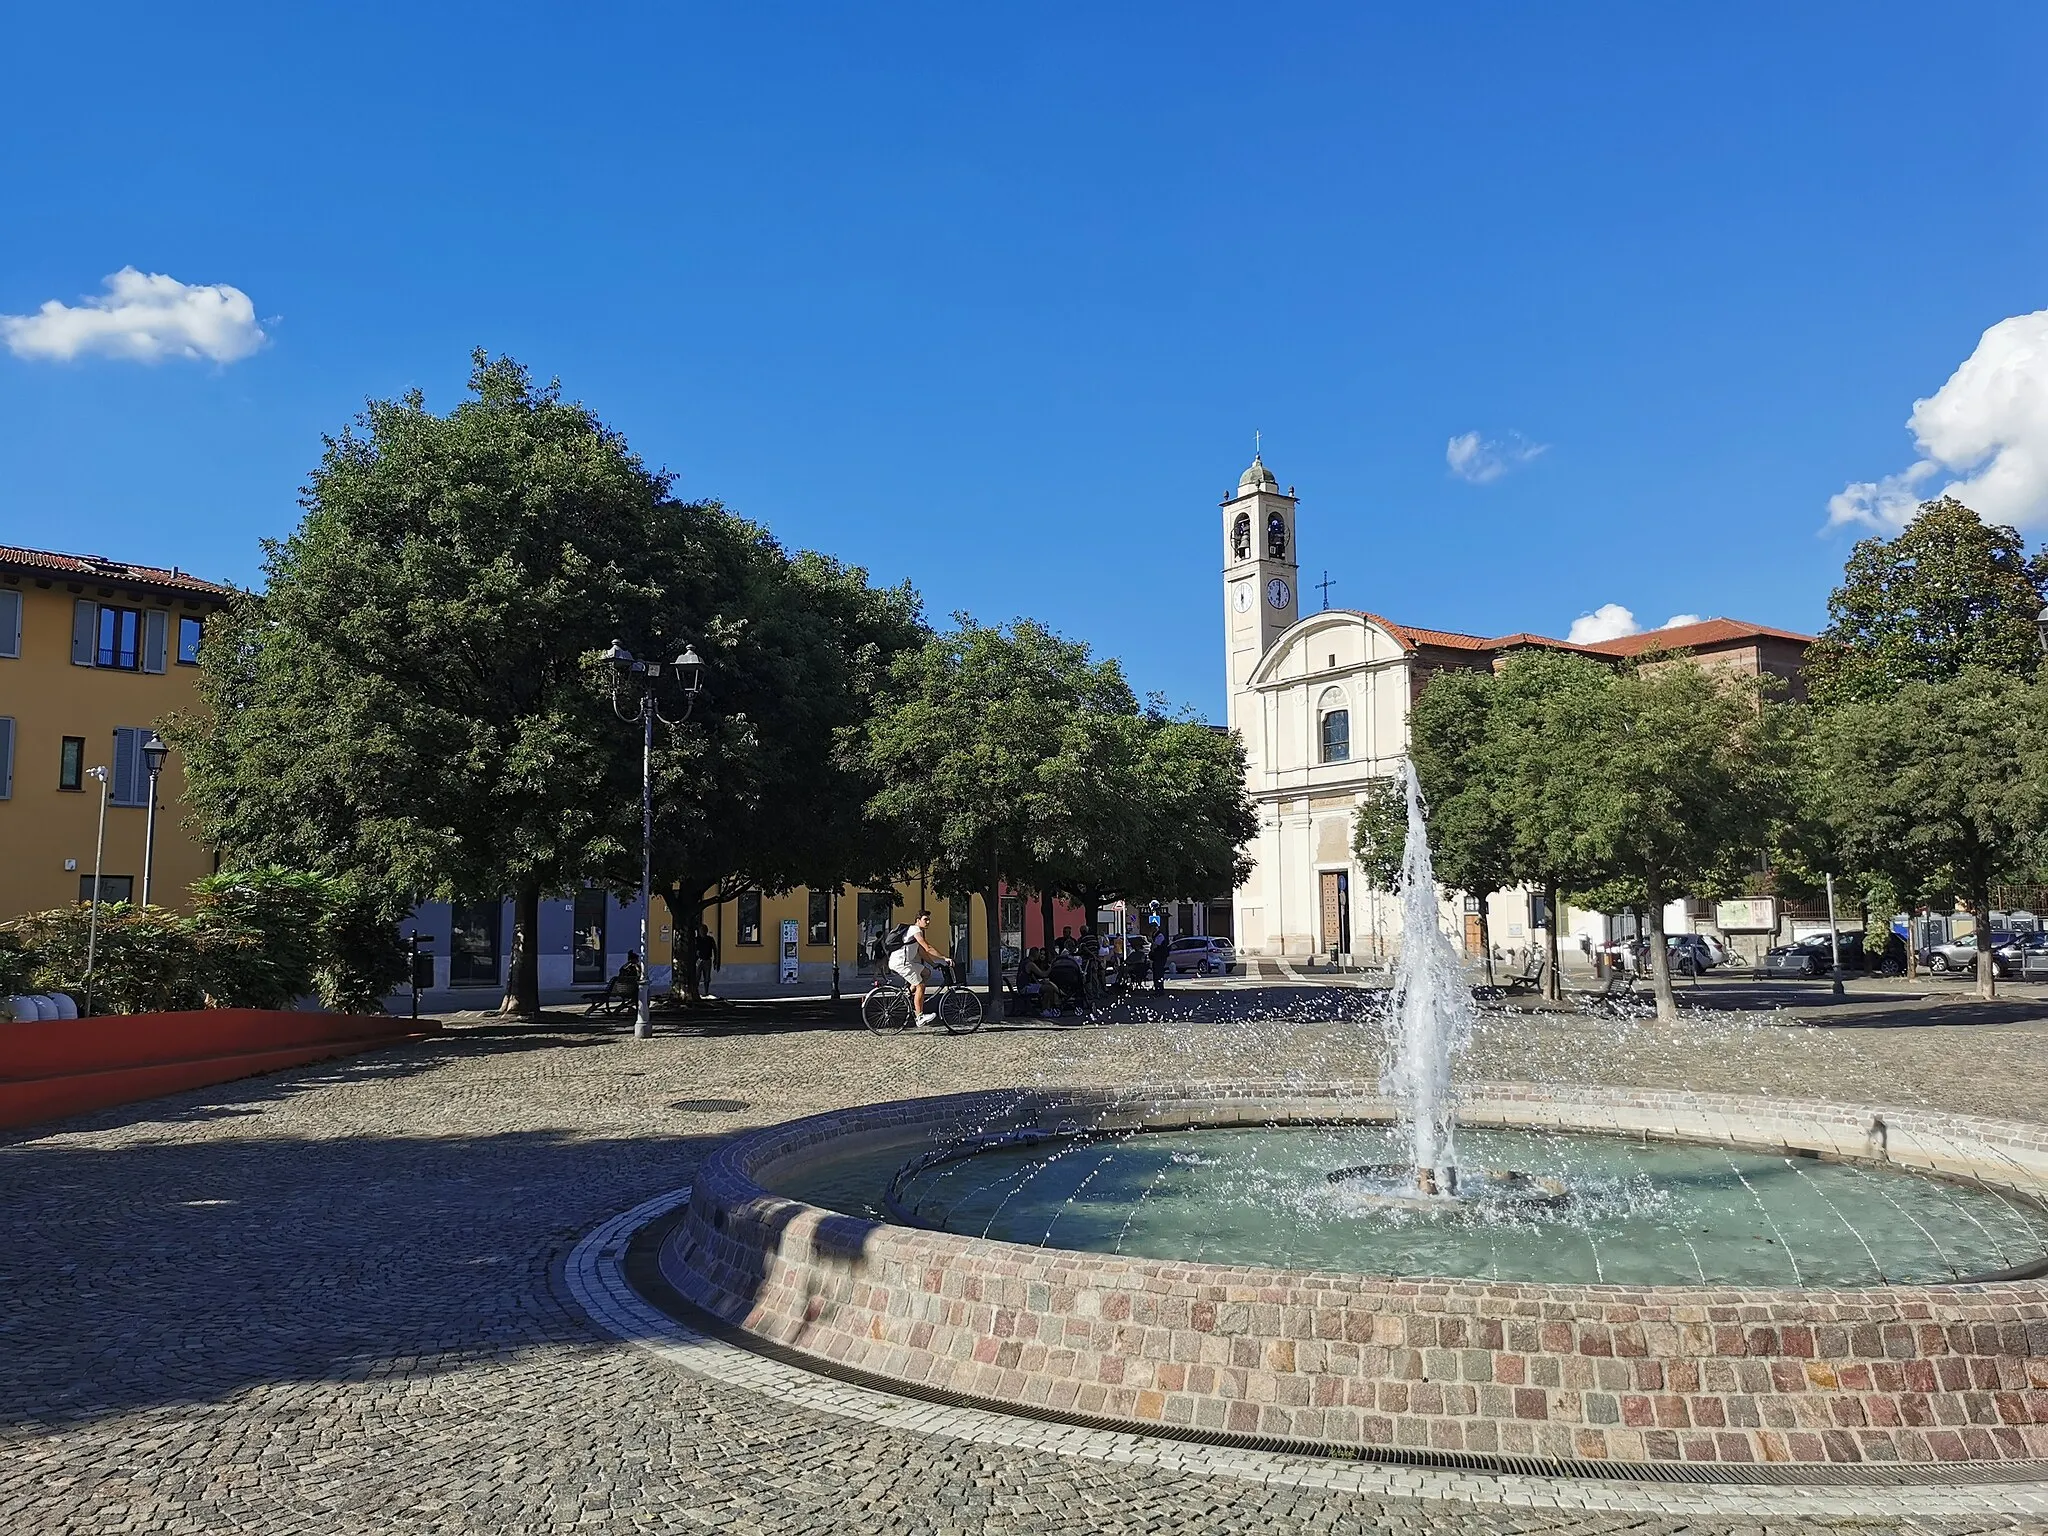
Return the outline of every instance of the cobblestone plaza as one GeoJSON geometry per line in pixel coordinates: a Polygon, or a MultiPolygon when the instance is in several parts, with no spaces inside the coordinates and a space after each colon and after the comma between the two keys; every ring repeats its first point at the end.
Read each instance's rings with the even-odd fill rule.
{"type": "MultiPolygon", "coordinates": [[[[1273,987],[1190,992],[1108,1024],[875,1040],[826,1009],[733,1009],[720,1024],[640,1041],[562,1017],[538,1027],[462,1023],[417,1046],[155,1101],[12,1136],[0,1149],[6,1312],[0,1323],[0,1528],[10,1532],[732,1530],[736,1531],[1969,1530],[2045,1528],[2040,1482],[1949,1489],[1941,1499],[1868,1488],[1827,1499],[1615,1484],[1502,1493],[1506,1480],[1319,1468],[1305,1459],[1094,1445],[1041,1425],[978,1434],[925,1409],[838,1395],[744,1355],[598,1320],[570,1259],[588,1233],[632,1206],[688,1184],[707,1149],[735,1129],[864,1102],[1006,1084],[1121,1083],[1254,1076],[1352,1077],[1370,1074],[1369,992],[1273,987]]],[[[1680,1087],[2047,1119],[2048,1006],[1954,1007],[1852,1006],[1828,1029],[1765,1013],[1700,1015],[1674,1027],[1580,1015],[1488,1015],[1467,1076],[1680,1087]]]]}

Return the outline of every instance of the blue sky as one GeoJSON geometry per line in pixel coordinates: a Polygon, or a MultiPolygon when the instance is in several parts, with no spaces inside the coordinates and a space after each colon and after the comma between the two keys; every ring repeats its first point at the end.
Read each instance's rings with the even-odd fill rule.
{"type": "MultiPolygon", "coordinates": [[[[1331,571],[1334,600],[1428,627],[1557,633],[1610,602],[1648,626],[1687,612],[1814,628],[1857,526],[1828,527],[1830,498],[1861,481],[1869,517],[2002,449],[2024,471],[2034,396],[2048,401],[2048,345],[2030,352],[2034,312],[2048,311],[2048,7],[1668,6],[497,6],[352,7],[44,8],[15,15],[0,242],[0,316],[80,304],[122,267],[247,294],[254,326],[210,308],[197,357],[136,361],[17,323],[0,355],[0,539],[256,579],[260,538],[288,533],[320,439],[371,397],[419,386],[440,407],[457,399],[473,345],[511,353],[589,403],[692,495],[718,496],[784,537],[917,582],[934,614],[1032,615],[1125,659],[1136,683],[1220,715],[1219,502],[1263,430],[1268,464],[1300,493],[1304,578],[1331,571]],[[1907,413],[1977,353],[1982,383],[1914,440],[1907,413]],[[1471,432],[1503,471],[1483,484],[1454,474],[1446,446],[1471,432]]],[[[2038,538],[2048,512],[2031,481],[1999,494],[2038,538]]]]}

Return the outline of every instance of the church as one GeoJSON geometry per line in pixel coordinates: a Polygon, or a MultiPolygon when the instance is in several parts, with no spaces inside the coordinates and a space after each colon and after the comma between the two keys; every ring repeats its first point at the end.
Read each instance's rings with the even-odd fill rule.
{"type": "MultiPolygon", "coordinates": [[[[1222,506],[1224,628],[1227,665],[1227,724],[1241,734],[1259,830],[1249,851],[1254,868],[1233,899],[1234,936],[1240,954],[1376,964],[1399,947],[1399,903],[1366,883],[1351,854],[1352,815],[1373,780],[1401,775],[1408,747],[1410,706],[1430,677],[1447,668],[1488,668],[1517,648],[1544,647],[1618,660],[1654,649],[1686,649],[1700,664],[1741,674],[1781,677],[1796,696],[1808,636],[1722,618],[1591,644],[1578,644],[1527,633],[1484,637],[1416,627],[1365,611],[1331,608],[1302,616],[1295,498],[1256,456],[1222,506]]],[[[1490,941],[1504,949],[1527,948],[1557,921],[1561,944],[1617,937],[1608,918],[1595,912],[1545,913],[1540,894],[1507,890],[1489,898],[1490,941]]],[[[1481,944],[1479,898],[1459,896],[1448,917],[1474,953],[1481,944]]],[[[1700,914],[1683,901],[1666,914],[1669,932],[1692,931],[1700,914]]]]}

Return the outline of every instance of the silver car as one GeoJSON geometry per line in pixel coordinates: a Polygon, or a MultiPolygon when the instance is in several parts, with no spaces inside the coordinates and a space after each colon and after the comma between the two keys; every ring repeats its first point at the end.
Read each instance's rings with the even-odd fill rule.
{"type": "MultiPolygon", "coordinates": [[[[1968,935],[1963,938],[1931,946],[1922,952],[1921,961],[1926,968],[1938,974],[1963,971],[1974,972],[1977,965],[1977,940],[1975,935],[1968,935]]],[[[2014,935],[1993,931],[1991,935],[1991,948],[1995,951],[2011,943],[2014,935]]]]}
{"type": "Polygon", "coordinates": [[[1167,963],[1174,974],[1186,973],[1223,975],[1229,973],[1235,965],[1234,943],[1229,939],[1216,936],[1185,936],[1172,940],[1167,963]]]}

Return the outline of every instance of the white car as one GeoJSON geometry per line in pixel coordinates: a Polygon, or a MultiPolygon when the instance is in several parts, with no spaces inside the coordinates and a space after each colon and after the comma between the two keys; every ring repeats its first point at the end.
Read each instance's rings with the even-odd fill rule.
{"type": "Polygon", "coordinates": [[[1187,973],[1225,975],[1235,967],[1234,944],[1230,939],[1216,936],[1184,936],[1172,940],[1168,956],[1168,964],[1174,974],[1187,973]]]}

